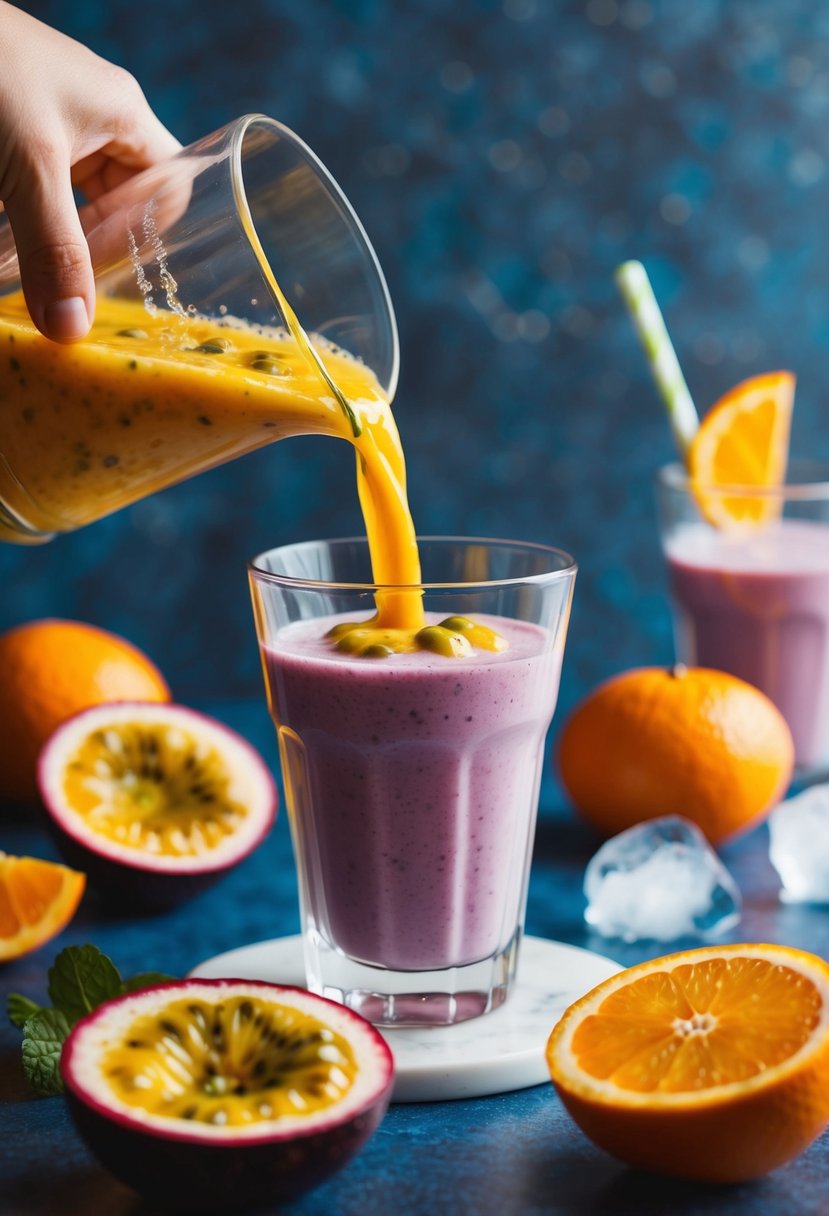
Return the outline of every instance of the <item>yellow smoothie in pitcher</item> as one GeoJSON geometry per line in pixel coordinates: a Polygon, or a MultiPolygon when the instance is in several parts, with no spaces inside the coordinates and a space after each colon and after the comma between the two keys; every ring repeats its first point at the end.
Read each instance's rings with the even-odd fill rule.
{"type": "MultiPolygon", "coordinates": [[[[374,582],[388,586],[419,584],[421,575],[414,528],[407,501],[405,461],[390,406],[370,368],[315,336],[310,340],[337,392],[333,391],[313,359],[290,335],[226,318],[219,320],[148,311],[139,300],[99,298],[94,327],[85,342],[57,345],[41,336],[30,321],[21,292],[0,298],[0,502],[32,533],[48,534],[73,529],[223,461],[291,435],[322,434],[345,438],[356,449],[357,485],[370,548],[374,582]]],[[[343,627],[332,640],[338,646],[358,654],[374,644],[397,650],[435,649],[454,654],[453,629],[415,639],[425,622],[419,593],[384,591],[378,595],[377,612],[372,621],[343,627]]],[[[469,642],[492,650],[499,647],[489,630],[477,629],[469,642]]],[[[22,535],[0,519],[0,539],[20,540],[22,535]]]]}
{"type": "MultiPolygon", "coordinates": [[[[85,341],[65,346],[47,341],[31,323],[21,292],[0,298],[0,500],[25,527],[42,534],[71,530],[237,455],[292,435],[321,434],[343,438],[355,447],[358,491],[368,537],[374,582],[388,588],[418,585],[421,575],[415,531],[407,501],[405,462],[391,407],[370,368],[317,337],[255,327],[241,321],[148,311],[140,300],[99,298],[94,327],[85,341]]],[[[346,622],[332,632],[331,644],[354,654],[426,650],[460,656],[473,647],[501,650],[501,639],[489,629],[457,617],[450,624],[426,625],[420,592],[384,590],[377,594],[376,613],[368,622],[346,622]]],[[[22,537],[0,518],[0,539],[18,540],[22,537]]]]}
{"type": "MultiPolygon", "coordinates": [[[[389,407],[370,369],[318,340],[315,345],[331,376],[360,418],[363,433],[359,436],[321,376],[288,335],[235,323],[147,312],[139,301],[100,298],[94,327],[85,342],[64,346],[46,341],[31,324],[21,293],[0,298],[0,453],[0,496],[27,526],[44,533],[71,530],[212,465],[285,436],[312,433],[335,435],[355,441],[369,477],[378,461],[387,464],[393,487],[373,486],[378,508],[395,533],[412,525],[401,518],[395,497],[405,506],[405,472],[398,434],[389,407]]],[[[399,541],[381,560],[392,563],[389,581],[406,581],[414,571],[410,559],[415,548],[399,541]]]]}

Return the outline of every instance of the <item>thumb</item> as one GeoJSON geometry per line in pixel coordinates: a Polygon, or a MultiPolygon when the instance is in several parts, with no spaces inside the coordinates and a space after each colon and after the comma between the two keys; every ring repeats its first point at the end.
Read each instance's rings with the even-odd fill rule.
{"type": "Polygon", "coordinates": [[[16,245],[23,291],[32,320],[44,335],[58,342],[70,342],[84,337],[89,330],[94,313],[95,287],[88,246],[80,222],[71,186],[68,156],[64,166],[52,158],[32,166],[18,178],[16,190],[5,198],[5,207],[16,245]]]}

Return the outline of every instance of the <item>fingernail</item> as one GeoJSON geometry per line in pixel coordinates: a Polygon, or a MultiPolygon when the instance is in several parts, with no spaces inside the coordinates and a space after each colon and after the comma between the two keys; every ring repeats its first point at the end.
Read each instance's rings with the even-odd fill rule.
{"type": "Polygon", "coordinates": [[[89,332],[90,324],[85,302],[82,297],[71,297],[52,302],[44,309],[44,323],[49,336],[57,340],[72,340],[82,338],[89,332]]]}

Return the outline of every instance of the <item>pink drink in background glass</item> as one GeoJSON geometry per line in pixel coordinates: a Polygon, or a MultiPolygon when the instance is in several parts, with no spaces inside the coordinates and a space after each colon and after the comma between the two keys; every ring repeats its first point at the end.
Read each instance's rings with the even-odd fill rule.
{"type": "Polygon", "coordinates": [[[761,526],[731,532],[714,528],[701,519],[681,474],[673,466],[660,476],[663,540],[673,604],[677,657],[685,663],[728,671],[761,689],[777,704],[793,732],[798,768],[813,771],[829,767],[829,520],[829,483],[805,479],[780,488],[778,517],[761,526]]]}
{"type": "Polygon", "coordinates": [[[366,964],[402,970],[438,969],[474,963],[508,946],[521,920],[527,876],[527,843],[536,813],[543,746],[558,691],[561,654],[546,647],[545,631],[522,622],[485,618],[509,643],[509,651],[456,660],[426,652],[397,655],[378,663],[335,652],[322,636],[335,620],[289,625],[264,654],[274,717],[287,728],[281,735],[284,772],[291,774],[292,824],[318,932],[329,943],[366,964]]]}

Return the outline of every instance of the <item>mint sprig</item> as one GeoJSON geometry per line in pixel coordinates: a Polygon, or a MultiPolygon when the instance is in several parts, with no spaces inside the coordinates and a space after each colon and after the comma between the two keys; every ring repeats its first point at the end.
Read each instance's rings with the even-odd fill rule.
{"type": "Polygon", "coordinates": [[[19,994],[10,994],[7,998],[7,1010],[9,1018],[13,1025],[22,1030],[27,1020],[43,1008],[28,998],[19,994]]]}
{"type": "Polygon", "coordinates": [[[120,994],[122,990],[121,976],[111,960],[92,944],[64,949],[57,957],[48,974],[48,992],[53,1006],[63,1012],[72,1025],[106,1000],[120,994]]]}
{"type": "Polygon", "coordinates": [[[145,972],[124,980],[112,961],[95,946],[89,945],[67,947],[58,954],[48,974],[48,991],[53,1007],[41,1006],[22,994],[10,994],[7,999],[7,1012],[12,1023],[23,1030],[22,1059],[24,1073],[35,1092],[44,1095],[62,1093],[63,1085],[59,1068],[62,1046],[72,1027],[78,1020],[108,999],[168,981],[174,977],[158,972],[145,972]]]}
{"type": "Polygon", "coordinates": [[[70,1024],[64,1013],[58,1009],[43,1008],[29,1018],[24,1025],[24,1035],[22,1047],[22,1059],[24,1071],[31,1086],[38,1094],[51,1095],[63,1092],[63,1084],[59,1069],[60,1058],[63,1044],[71,1029],[70,1024]]]}

